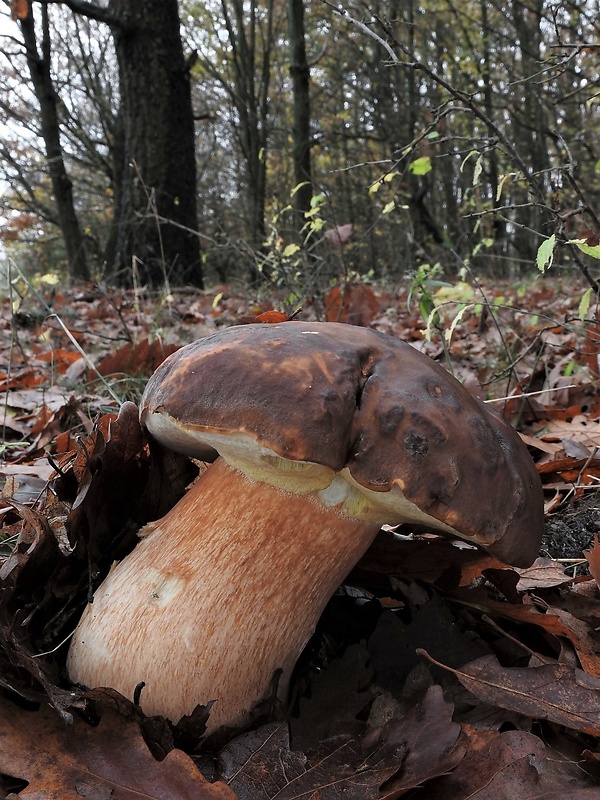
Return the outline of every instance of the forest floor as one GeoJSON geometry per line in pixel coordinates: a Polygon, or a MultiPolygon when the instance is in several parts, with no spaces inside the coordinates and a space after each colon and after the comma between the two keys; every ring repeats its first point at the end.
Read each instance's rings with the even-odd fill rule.
{"type": "MultiPolygon", "coordinates": [[[[354,286],[341,298],[332,292],[323,303],[305,302],[299,319],[326,318],[368,326],[405,340],[452,370],[468,389],[515,425],[534,459],[544,485],[546,531],[539,559],[530,570],[511,569],[482,553],[454,548],[448,541],[415,536],[401,558],[390,555],[390,533],[383,534],[330,604],[296,672],[296,699],[285,723],[271,721],[220,743],[210,757],[196,755],[203,728],[150,732],[141,712],[125,700],[87,695],[102,721],[92,750],[72,758],[73,732],[65,733],[60,715],[38,704],[44,691],[63,715],[71,713],[65,695],[64,652],[35,662],[27,648],[55,641],[58,627],[47,597],[74,594],[76,582],[59,547],[49,558],[47,539],[68,529],[71,545],[98,529],[131,522],[125,502],[105,476],[110,465],[117,484],[134,482],[131,466],[120,453],[131,441],[115,417],[122,402],[138,400],[147,378],[170,351],[227,325],[248,323],[267,311],[283,309],[277,297],[255,296],[220,285],[211,291],[175,291],[171,295],[90,288],[65,290],[25,287],[0,301],[0,370],[2,442],[0,449],[0,533],[5,561],[0,555],[0,625],[6,653],[0,660],[0,685],[10,691],[11,730],[0,730],[12,744],[8,751],[0,745],[0,797],[51,788],[67,798],[75,785],[123,786],[148,797],[292,798],[302,796],[436,800],[491,800],[498,797],[585,798],[600,793],[600,603],[596,579],[600,577],[600,329],[596,308],[580,309],[585,286],[572,277],[541,276],[523,281],[484,281],[476,291],[466,284],[426,287],[421,306],[438,310],[423,320],[409,286],[354,286]],[[116,743],[132,752],[128,775],[102,772],[98,762],[115,756],[116,743]],[[15,607],[37,604],[42,580],[47,588],[17,637],[9,621],[15,607]],[[153,753],[170,753],[164,761],[148,763],[138,724],[153,753]],[[40,778],[28,753],[33,746],[51,778],[40,778]],[[210,781],[191,773],[185,750],[210,781]],[[15,692],[26,704],[14,705],[15,692]],[[152,790],[143,780],[153,774],[152,790]]],[[[87,721],[75,718],[79,743],[92,742],[87,721]]]]}

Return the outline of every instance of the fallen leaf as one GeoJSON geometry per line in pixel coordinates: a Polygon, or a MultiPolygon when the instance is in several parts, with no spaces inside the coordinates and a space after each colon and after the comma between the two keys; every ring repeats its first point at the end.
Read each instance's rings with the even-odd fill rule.
{"type": "Polygon", "coordinates": [[[578,765],[573,765],[573,771],[580,771],[577,776],[568,773],[546,749],[541,739],[526,731],[508,731],[501,733],[493,731],[477,731],[465,725],[465,745],[468,749],[466,756],[451,774],[442,777],[428,784],[421,792],[415,795],[415,800],[477,800],[592,800],[597,794],[597,788],[588,786],[578,765]]]}
{"type": "MultiPolygon", "coordinates": [[[[522,624],[528,624],[537,626],[552,635],[568,639],[574,647],[581,662],[583,669],[590,675],[600,678],[600,655],[596,652],[597,647],[589,625],[568,612],[540,602],[536,605],[529,597],[523,604],[501,602],[479,593],[476,603],[498,617],[513,620],[522,624]]],[[[469,602],[464,593],[459,596],[469,602]]],[[[472,595],[471,602],[475,599],[472,595]]]]}
{"type": "Polygon", "coordinates": [[[553,559],[547,558],[537,558],[531,567],[523,569],[515,568],[515,570],[519,576],[519,580],[517,586],[517,590],[524,592],[534,589],[547,588],[568,584],[573,582],[573,577],[565,574],[564,567],[561,563],[553,559]]]}
{"type": "Polygon", "coordinates": [[[11,14],[11,18],[13,21],[26,19],[28,15],[29,11],[29,5],[28,0],[11,0],[10,5],[11,14]]]}
{"type": "Polygon", "coordinates": [[[352,580],[360,583],[360,579],[370,573],[423,581],[434,584],[442,581],[445,589],[461,586],[468,586],[487,569],[511,569],[506,565],[483,551],[464,542],[454,542],[445,537],[436,536],[407,539],[403,539],[393,532],[384,530],[379,532],[372,544],[353,570],[352,580]]]}
{"type": "Polygon", "coordinates": [[[395,751],[406,750],[399,770],[380,787],[379,797],[383,800],[393,800],[410,790],[455,768],[462,760],[467,749],[459,739],[460,725],[452,720],[454,706],[444,700],[442,688],[438,685],[432,685],[427,691],[423,699],[400,718],[392,720],[384,726],[379,746],[383,752],[391,747],[395,751]]]}
{"type": "Polygon", "coordinates": [[[584,555],[589,565],[590,572],[599,587],[600,587],[600,544],[598,535],[597,533],[594,537],[589,549],[584,551],[584,555]]]}
{"type": "Polygon", "coordinates": [[[335,286],[325,296],[325,309],[327,321],[339,322],[366,327],[372,323],[379,310],[379,303],[372,288],[366,284],[349,284],[343,287],[335,286]]]}
{"type": "Polygon", "coordinates": [[[502,667],[495,656],[485,656],[463,666],[460,670],[450,668],[430,657],[426,651],[420,649],[418,653],[435,664],[453,673],[467,689],[484,702],[514,711],[532,718],[543,719],[598,737],[600,736],[600,679],[590,676],[582,670],[556,663],[530,667],[502,667]]]}
{"type": "Polygon", "coordinates": [[[256,322],[270,324],[275,324],[289,321],[290,317],[285,314],[281,312],[275,311],[267,311],[257,315],[254,320],[256,322]]]}
{"type": "Polygon", "coordinates": [[[62,374],[66,373],[69,367],[74,363],[81,360],[81,355],[77,352],[69,351],[62,348],[58,348],[36,355],[36,360],[46,362],[55,370],[62,374]]]}
{"type": "Polygon", "coordinates": [[[138,725],[111,709],[104,709],[100,723],[95,727],[75,716],[72,726],[68,725],[52,710],[43,706],[37,711],[25,710],[0,696],[0,789],[8,777],[28,784],[17,794],[21,800],[48,800],[53,797],[62,800],[79,800],[84,797],[100,800],[191,800],[235,800],[234,792],[222,783],[211,784],[201,774],[189,756],[178,750],[172,750],[160,763],[153,757],[143,739],[138,725]]]}
{"type": "Polygon", "coordinates": [[[125,345],[100,361],[96,368],[99,373],[104,376],[119,374],[137,377],[142,376],[149,377],[167,356],[177,351],[180,347],[176,345],[165,345],[157,338],[150,343],[148,339],[144,339],[134,346],[130,344],[125,345]]]}

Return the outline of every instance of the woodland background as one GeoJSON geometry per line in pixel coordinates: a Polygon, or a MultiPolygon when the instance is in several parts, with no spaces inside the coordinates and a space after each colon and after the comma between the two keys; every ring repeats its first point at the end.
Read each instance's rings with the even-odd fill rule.
{"type": "MultiPolygon", "coordinates": [[[[540,245],[549,242],[538,266],[549,267],[554,246],[576,237],[597,246],[600,155],[597,2],[455,2],[447,0],[328,3],[324,0],[178,2],[174,0],[34,2],[11,0],[0,41],[1,236],[5,251],[23,271],[130,286],[261,284],[283,289],[290,306],[340,280],[412,278],[424,266],[454,277],[467,266],[481,275],[508,276],[533,270],[540,245]]],[[[596,289],[588,264],[573,247],[559,249],[561,266],[575,263],[596,289]]]]}

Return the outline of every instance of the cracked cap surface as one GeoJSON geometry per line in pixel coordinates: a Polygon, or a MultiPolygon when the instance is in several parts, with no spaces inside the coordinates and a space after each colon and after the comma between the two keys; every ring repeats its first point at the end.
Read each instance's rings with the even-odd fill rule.
{"type": "MultiPolygon", "coordinates": [[[[368,494],[390,492],[401,495],[429,518],[431,530],[454,530],[462,537],[484,547],[505,562],[526,566],[536,558],[543,530],[543,499],[540,479],[530,455],[513,428],[471,395],[443,367],[405,343],[373,330],[336,323],[287,322],[273,325],[259,324],[230,327],[190,344],[168,357],[152,376],[142,398],[140,419],[165,446],[210,461],[222,442],[240,440],[247,451],[256,450],[264,460],[278,456],[286,462],[298,462],[298,480],[303,479],[301,465],[321,465],[330,476],[340,473],[368,494]]],[[[401,523],[390,513],[389,524],[401,523]]]]}

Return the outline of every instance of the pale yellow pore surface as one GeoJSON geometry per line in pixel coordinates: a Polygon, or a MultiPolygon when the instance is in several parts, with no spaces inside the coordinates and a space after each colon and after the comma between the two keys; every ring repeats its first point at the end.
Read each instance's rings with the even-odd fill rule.
{"type": "Polygon", "coordinates": [[[152,530],[122,562],[116,566],[96,592],[74,635],[67,661],[71,679],[90,687],[110,686],[131,699],[136,684],[145,681],[140,703],[146,714],[162,714],[175,721],[198,705],[215,699],[209,722],[209,732],[220,726],[241,724],[254,704],[269,693],[274,671],[283,668],[279,694],[285,695],[293,666],[312,632],[329,597],[371,543],[380,525],[348,518],[334,508],[325,508],[310,496],[289,494],[264,484],[252,482],[218,459],[174,508],[152,530]]]}

